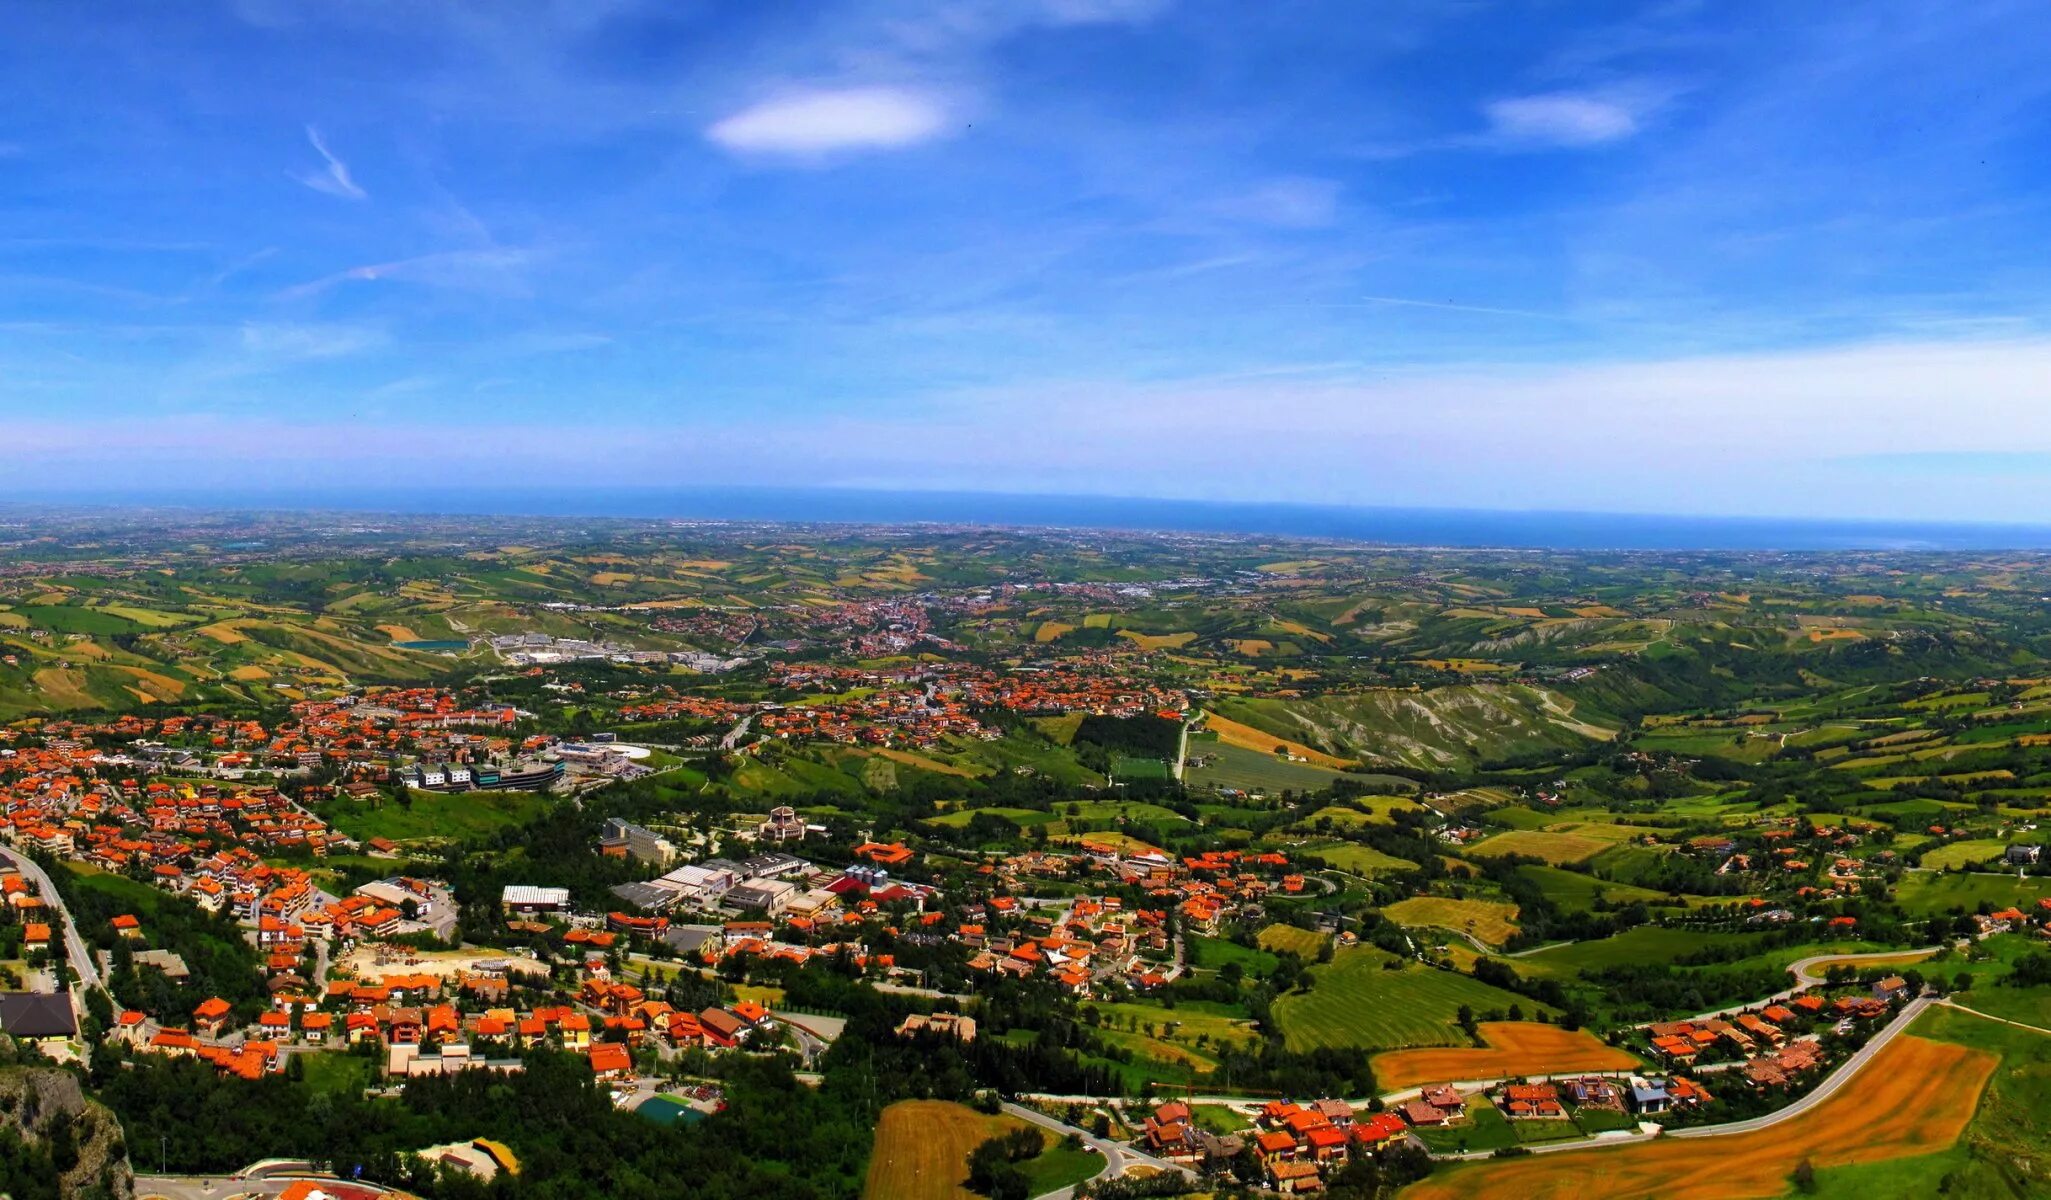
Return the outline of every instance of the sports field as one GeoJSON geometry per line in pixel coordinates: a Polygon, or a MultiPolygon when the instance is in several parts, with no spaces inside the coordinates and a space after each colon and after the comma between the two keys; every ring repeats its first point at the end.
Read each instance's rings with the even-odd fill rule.
{"type": "Polygon", "coordinates": [[[1340,949],[1332,963],[1314,967],[1315,985],[1309,993],[1290,993],[1274,1000],[1271,1012],[1289,1050],[1306,1051],[1320,1047],[1375,1049],[1463,1045],[1467,1040],[1454,1022],[1463,1004],[1478,1012],[1506,1009],[1516,1003],[1529,1012],[1539,1007],[1531,999],[1497,989],[1461,974],[1405,962],[1391,970],[1390,964],[1402,961],[1372,946],[1340,949]]]}
{"type": "Polygon", "coordinates": [[[1638,1059],[1626,1051],[1607,1045],[1585,1030],[1567,1031],[1557,1026],[1532,1022],[1482,1022],[1477,1029],[1489,1048],[1464,1047],[1402,1050],[1374,1056],[1372,1064],[1378,1084],[1385,1088],[1400,1088],[1420,1084],[1567,1072],[1624,1070],[1638,1065],[1638,1059]]]}
{"type": "Polygon", "coordinates": [[[1431,896],[1409,898],[1384,907],[1382,911],[1387,918],[1401,925],[1412,928],[1430,927],[1466,933],[1492,946],[1499,946],[1518,931],[1515,921],[1518,911],[1516,905],[1504,902],[1431,896]]]}
{"type": "Polygon", "coordinates": [[[1402,1193],[1406,1200],[1547,1200],[1551,1198],[1659,1196],[1662,1200],[1736,1200],[1785,1196],[1790,1190],[1790,1177],[1803,1160],[1821,1168],[1927,1154],[1952,1146],[1974,1114],[1981,1092],[1999,1059],[1994,1054],[1905,1034],[1883,1049],[1854,1082],[1809,1111],[1775,1127],[1723,1137],[1666,1139],[1626,1146],[1463,1166],[1434,1175],[1402,1193]]]}

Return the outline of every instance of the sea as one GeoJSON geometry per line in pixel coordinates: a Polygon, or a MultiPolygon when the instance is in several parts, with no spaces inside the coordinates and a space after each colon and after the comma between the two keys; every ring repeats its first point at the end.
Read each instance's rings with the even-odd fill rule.
{"type": "Polygon", "coordinates": [[[10,508],[39,503],[251,511],[294,510],[369,513],[881,524],[933,524],[1260,535],[1411,546],[1599,551],[1970,551],[2051,549],[2051,524],[1840,519],[1258,503],[1130,497],[822,488],[564,488],[503,487],[420,490],[365,489],[291,492],[121,493],[8,497],[10,508]]]}

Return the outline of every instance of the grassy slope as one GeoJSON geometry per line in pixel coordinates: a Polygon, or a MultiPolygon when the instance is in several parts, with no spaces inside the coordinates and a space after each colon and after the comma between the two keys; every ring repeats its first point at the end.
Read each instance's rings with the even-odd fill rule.
{"type": "Polygon", "coordinates": [[[1576,749],[1613,732],[1612,727],[1576,718],[1570,699],[1526,685],[1490,683],[1444,687],[1421,692],[1385,690],[1304,700],[1223,700],[1218,707],[1224,715],[1281,737],[1294,739],[1335,754],[1365,761],[1428,769],[1453,769],[1545,750],[1576,749]]]}
{"type": "Polygon", "coordinates": [[[1465,1004],[1478,1014],[1519,1004],[1527,1014],[1541,1008],[1531,1000],[1485,985],[1467,976],[1408,963],[1389,970],[1393,957],[1375,948],[1359,947],[1340,950],[1331,963],[1312,968],[1317,983],[1308,993],[1290,993],[1274,1001],[1273,1015],[1290,1050],[1306,1050],[1319,1046],[1390,1049],[1412,1046],[1449,1046],[1467,1043],[1455,1023],[1458,1008],[1465,1004]]]}

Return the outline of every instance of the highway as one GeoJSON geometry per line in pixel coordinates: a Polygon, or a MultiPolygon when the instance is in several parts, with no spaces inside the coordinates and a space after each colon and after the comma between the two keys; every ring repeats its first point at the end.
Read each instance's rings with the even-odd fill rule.
{"type": "MultiPolygon", "coordinates": [[[[223,1200],[276,1197],[296,1182],[307,1180],[320,1184],[342,1185],[356,1191],[384,1193],[390,1190],[378,1184],[348,1180],[315,1171],[312,1163],[302,1160],[274,1159],[252,1164],[235,1175],[157,1175],[138,1173],[134,1179],[134,1195],[140,1200],[223,1200]]],[[[133,1148],[132,1153],[143,1154],[144,1148],[133,1148]]]]}

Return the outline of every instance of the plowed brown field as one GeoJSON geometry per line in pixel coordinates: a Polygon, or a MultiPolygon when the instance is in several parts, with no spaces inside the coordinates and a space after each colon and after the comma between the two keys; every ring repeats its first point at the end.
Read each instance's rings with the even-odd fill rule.
{"type": "Polygon", "coordinates": [[[1933,1153],[1954,1144],[1971,1118],[1998,1056],[1961,1046],[1905,1035],[1888,1044],[1850,1083],[1812,1110],[1772,1128],[1724,1137],[1659,1140],[1612,1149],[1595,1149],[1459,1167],[1421,1182],[1403,1193],[1404,1200],[1618,1200],[1656,1196],[1663,1200],[1740,1200],[1783,1196],[1796,1167],[1805,1159],[1818,1168],[1933,1153]]]}
{"type": "Polygon", "coordinates": [[[1553,1025],[1530,1022],[1483,1022],[1477,1027],[1488,1048],[1430,1048],[1393,1051],[1375,1056],[1371,1063],[1379,1086],[1390,1090],[1420,1084],[1574,1072],[1626,1070],[1639,1064],[1636,1056],[1606,1044],[1585,1030],[1568,1031],[1553,1025]]]}

